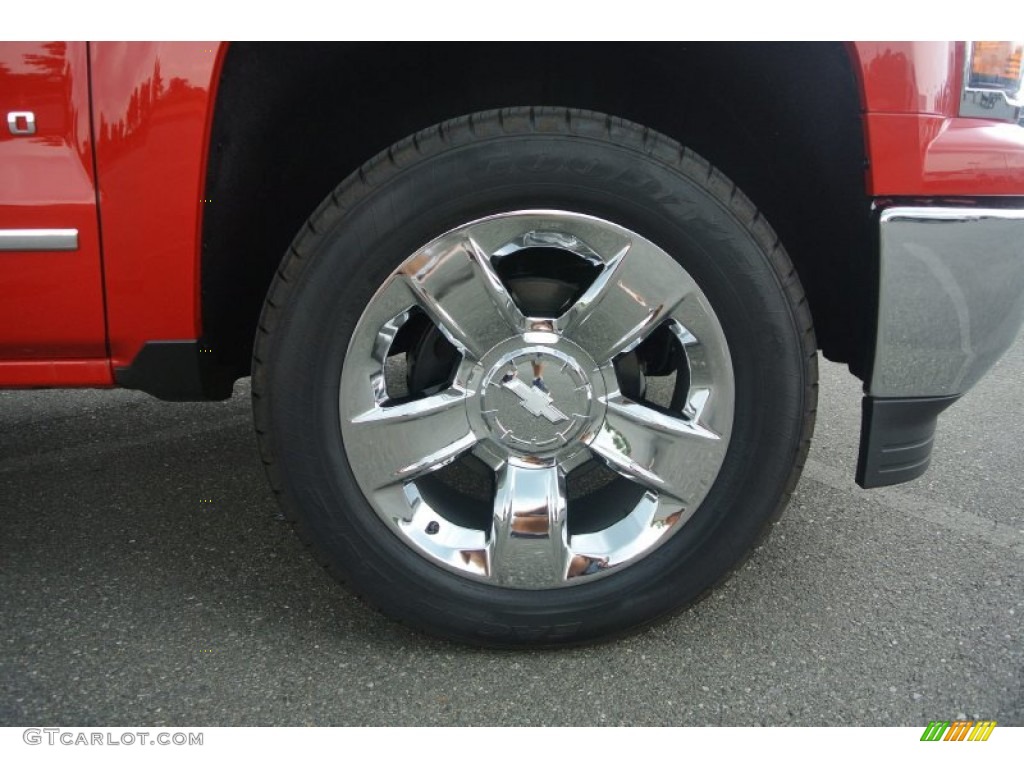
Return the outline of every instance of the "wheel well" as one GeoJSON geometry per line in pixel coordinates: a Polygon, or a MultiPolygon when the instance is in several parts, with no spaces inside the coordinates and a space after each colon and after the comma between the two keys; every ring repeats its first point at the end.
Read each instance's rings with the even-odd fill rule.
{"type": "Polygon", "coordinates": [[[776,231],[795,264],[806,291],[822,351],[863,378],[872,348],[877,280],[877,250],[864,183],[865,149],[857,84],[846,46],[832,43],[570,44],[234,44],[228,49],[219,85],[205,193],[218,204],[205,207],[202,262],[203,341],[236,376],[247,375],[258,316],[274,271],[299,228],[336,185],[372,156],[409,134],[452,117],[491,108],[533,105],[568,106],[605,112],[646,125],[687,145],[719,167],[752,199],[776,231]]]}

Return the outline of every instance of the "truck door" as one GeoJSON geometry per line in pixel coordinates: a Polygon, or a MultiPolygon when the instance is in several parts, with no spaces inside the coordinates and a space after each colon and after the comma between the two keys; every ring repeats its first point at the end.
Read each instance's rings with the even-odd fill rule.
{"type": "Polygon", "coordinates": [[[0,195],[0,386],[109,383],[96,189],[90,121],[88,44],[84,42],[0,42],[0,195]]]}

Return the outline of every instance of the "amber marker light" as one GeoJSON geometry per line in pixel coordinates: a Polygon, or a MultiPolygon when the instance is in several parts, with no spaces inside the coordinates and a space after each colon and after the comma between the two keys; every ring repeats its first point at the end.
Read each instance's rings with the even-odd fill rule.
{"type": "Polygon", "coordinates": [[[973,41],[970,48],[970,65],[968,75],[968,87],[972,88],[1001,90],[1012,97],[1021,90],[1022,58],[1024,54],[1024,41],[973,41]]]}

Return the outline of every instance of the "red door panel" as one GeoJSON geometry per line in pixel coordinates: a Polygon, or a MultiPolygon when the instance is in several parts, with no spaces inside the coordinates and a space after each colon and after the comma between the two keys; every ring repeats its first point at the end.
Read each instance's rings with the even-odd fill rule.
{"type": "MultiPolygon", "coordinates": [[[[0,384],[35,383],[34,376],[44,377],[39,383],[59,383],[74,365],[50,365],[54,361],[80,360],[91,384],[109,382],[102,284],[101,261],[89,121],[88,44],[56,42],[24,43],[0,43],[0,276],[0,384]],[[24,244],[11,239],[11,230],[39,230],[44,229],[77,230],[77,247],[72,250],[11,250],[24,244]],[[14,135],[8,126],[9,112],[31,112],[35,119],[36,133],[14,135]],[[50,361],[40,369],[41,360],[50,361]]],[[[24,130],[28,122],[20,120],[15,129],[24,130]]]]}

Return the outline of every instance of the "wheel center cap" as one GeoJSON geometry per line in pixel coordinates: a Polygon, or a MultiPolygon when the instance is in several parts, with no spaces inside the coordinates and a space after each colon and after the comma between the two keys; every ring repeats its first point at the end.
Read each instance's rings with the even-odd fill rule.
{"type": "MultiPolygon", "coordinates": [[[[518,377],[518,372],[514,366],[507,375],[502,377],[501,386],[507,389],[520,398],[520,405],[535,416],[543,416],[554,425],[566,421],[570,418],[554,406],[552,397],[549,393],[542,377],[537,376],[529,387],[518,377]]],[[[536,368],[540,369],[543,364],[535,361],[536,368]]]]}
{"type": "Polygon", "coordinates": [[[514,453],[531,456],[546,456],[561,452],[574,441],[591,421],[594,408],[594,394],[588,374],[575,358],[563,350],[548,346],[523,346],[508,352],[491,363],[480,388],[480,415],[492,438],[514,453]]]}

